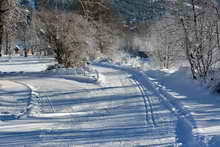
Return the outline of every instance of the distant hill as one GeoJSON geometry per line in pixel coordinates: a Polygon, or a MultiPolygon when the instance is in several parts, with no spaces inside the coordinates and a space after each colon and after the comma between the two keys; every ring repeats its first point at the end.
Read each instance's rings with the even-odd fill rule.
{"type": "Polygon", "coordinates": [[[149,19],[153,19],[158,17],[164,14],[166,11],[165,6],[166,8],[166,0],[113,0],[113,7],[117,9],[122,16],[129,20],[141,21],[144,20],[149,19]]]}
{"type": "MultiPolygon", "coordinates": [[[[127,20],[133,20],[140,21],[148,19],[152,19],[157,17],[163,15],[166,10],[165,8],[166,0],[112,0],[112,7],[123,17],[127,20]]],[[[19,4],[30,7],[40,9],[41,7],[45,7],[49,9],[53,9],[55,8],[59,9],[70,10],[77,9],[79,6],[78,0],[17,0],[19,4]]]]}
{"type": "MultiPolygon", "coordinates": [[[[128,20],[140,21],[148,19],[154,19],[159,17],[164,14],[167,10],[166,9],[166,5],[171,2],[171,3],[177,1],[175,0],[112,0],[112,6],[119,14],[121,16],[128,20]]],[[[79,8],[80,6],[79,0],[16,0],[19,4],[33,8],[40,9],[41,7],[45,7],[49,9],[53,9],[55,8],[63,10],[74,10],[79,8]]],[[[219,5],[220,5],[220,0],[215,0],[219,5]]],[[[189,2],[190,4],[190,0],[184,0],[189,2]]]]}

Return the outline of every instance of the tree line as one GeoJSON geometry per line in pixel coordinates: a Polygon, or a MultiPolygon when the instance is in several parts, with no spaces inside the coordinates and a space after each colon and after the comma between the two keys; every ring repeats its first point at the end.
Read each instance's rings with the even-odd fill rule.
{"type": "Polygon", "coordinates": [[[161,68],[169,68],[178,64],[187,61],[191,69],[193,79],[215,80],[217,71],[219,67],[220,40],[219,36],[220,22],[219,2],[215,0],[179,0],[175,1],[161,0],[156,1],[148,0],[133,1],[131,0],[55,0],[38,0],[36,10],[22,6],[18,6],[14,0],[4,0],[0,2],[0,47],[4,46],[4,53],[9,55],[12,46],[17,42],[14,40],[20,40],[41,54],[50,55],[54,55],[59,63],[67,67],[84,65],[87,61],[95,59],[98,57],[105,57],[112,58],[120,51],[132,53],[140,49],[147,52],[153,58],[155,63],[161,68]]]}

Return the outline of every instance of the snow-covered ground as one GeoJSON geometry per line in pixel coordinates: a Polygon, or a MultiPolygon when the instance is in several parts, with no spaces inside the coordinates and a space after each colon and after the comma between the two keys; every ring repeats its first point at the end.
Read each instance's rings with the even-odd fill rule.
{"type": "MultiPolygon", "coordinates": [[[[4,117],[4,121],[0,121],[0,146],[54,146],[119,146],[169,146],[175,144],[176,140],[175,127],[176,118],[173,115],[165,106],[160,104],[160,100],[152,93],[130,73],[114,67],[110,67],[103,64],[91,65],[95,69],[99,72],[99,80],[91,82],[88,77],[83,79],[68,74],[68,78],[65,76],[54,76],[50,73],[41,74],[41,68],[33,66],[40,60],[36,60],[32,66],[27,70],[17,65],[16,68],[24,70],[22,74],[10,74],[10,71],[22,71],[16,69],[7,67],[7,71],[1,81],[1,91],[9,91],[0,100],[1,104],[5,99],[10,98],[9,107],[2,107],[3,116],[15,114],[23,111],[22,116],[11,119],[4,117]],[[13,104],[19,105],[23,105],[23,109],[13,110],[13,104]],[[24,101],[19,101],[20,97],[16,97],[19,93],[23,94],[24,101]],[[27,74],[24,74],[29,71],[38,71],[27,74]],[[11,85],[8,90],[6,85],[11,85]],[[30,68],[40,68],[33,70],[30,68]],[[18,89],[14,93],[13,89],[18,89]]],[[[3,72],[4,62],[0,67],[3,72]]],[[[28,65],[32,63],[32,59],[28,65]]],[[[6,66],[9,63],[5,62],[6,66]]],[[[15,63],[18,61],[11,61],[15,63]]]]}
{"type": "Polygon", "coordinates": [[[14,57],[9,57],[5,56],[0,58],[0,72],[34,72],[44,71],[48,66],[54,64],[55,61],[54,58],[44,57],[40,57],[30,56],[26,58],[20,56],[14,57]]]}
{"type": "Polygon", "coordinates": [[[1,77],[0,84],[0,146],[7,147],[14,147],[32,146],[41,147],[68,146],[109,147],[144,147],[159,146],[163,147],[174,146],[180,146],[181,142],[186,147],[195,147],[207,146],[208,142],[211,142],[213,147],[217,145],[217,137],[201,137],[205,136],[219,135],[219,120],[218,97],[210,94],[205,88],[199,87],[197,83],[193,82],[186,75],[184,71],[174,72],[170,72],[158,70],[151,70],[141,71],[145,65],[134,62],[140,69],[132,68],[130,63],[128,67],[118,64],[99,62],[95,63],[89,66],[100,74],[96,75],[84,74],[90,70],[82,73],[77,70],[69,69],[58,71],[46,72],[42,72],[47,66],[55,63],[52,58],[43,58],[31,57],[27,58],[17,57],[10,59],[10,63],[6,58],[2,58],[0,64],[1,77]]]}
{"type": "Polygon", "coordinates": [[[156,95],[158,95],[165,105],[175,114],[177,118],[176,131],[177,138],[179,139],[183,146],[189,147],[194,146],[199,146],[220,147],[220,119],[218,118],[220,113],[220,101],[219,96],[212,93],[206,86],[207,85],[202,86],[200,82],[193,80],[190,71],[189,67],[183,67],[166,70],[161,70],[157,68],[154,68],[154,66],[150,60],[146,60],[144,61],[138,58],[131,58],[127,57],[125,61],[123,58],[119,61],[115,62],[118,67],[125,69],[129,72],[134,72],[135,74],[140,73],[139,76],[140,80],[145,82],[145,87],[153,87],[151,91],[155,91],[156,95]]]}
{"type": "Polygon", "coordinates": [[[159,91],[164,95],[169,98],[192,116],[194,122],[193,127],[193,133],[196,135],[203,136],[204,142],[210,142],[211,144],[215,144],[216,147],[220,146],[220,141],[218,136],[220,135],[220,99],[219,95],[216,95],[210,92],[207,87],[203,86],[199,82],[192,79],[191,77],[189,68],[183,67],[175,70],[147,70],[145,73],[147,74],[151,81],[157,87],[159,87],[159,91]]]}

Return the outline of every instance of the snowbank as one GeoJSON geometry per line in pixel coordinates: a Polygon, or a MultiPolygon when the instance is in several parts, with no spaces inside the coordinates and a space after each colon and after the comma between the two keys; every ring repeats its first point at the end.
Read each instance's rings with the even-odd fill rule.
{"type": "Polygon", "coordinates": [[[220,134],[220,111],[218,111],[220,107],[220,100],[218,96],[211,93],[207,87],[203,85],[198,81],[192,79],[190,73],[190,68],[184,67],[172,71],[166,70],[148,70],[144,73],[147,74],[154,85],[157,86],[161,94],[170,99],[173,104],[179,108],[180,108],[178,112],[179,114],[184,116],[189,120],[192,125],[192,134],[201,142],[202,142],[208,146],[219,147],[218,143],[220,142],[219,137],[215,137],[220,134]]]}

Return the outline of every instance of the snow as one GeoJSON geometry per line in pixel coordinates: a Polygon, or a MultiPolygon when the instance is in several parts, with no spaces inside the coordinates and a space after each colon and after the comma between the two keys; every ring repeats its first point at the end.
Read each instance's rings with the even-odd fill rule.
{"type": "MultiPolygon", "coordinates": [[[[56,71],[38,72],[42,70],[42,67],[36,66],[35,72],[27,73],[26,69],[23,74],[16,74],[4,73],[2,85],[6,85],[13,80],[14,83],[9,84],[17,87],[16,83],[23,85],[29,90],[24,92],[31,97],[27,98],[31,101],[26,103],[25,108],[27,109],[26,113],[21,117],[15,120],[1,121],[0,140],[0,146],[80,146],[134,146],[162,146],[175,144],[176,139],[175,130],[175,119],[170,111],[160,104],[158,99],[148,98],[152,96],[147,93],[147,89],[132,77],[132,74],[120,69],[113,67],[109,67],[101,64],[99,65],[90,65],[99,73],[98,80],[93,82],[86,80],[92,77],[85,77],[89,74],[84,74],[84,80],[78,77],[83,77],[81,74],[79,75],[62,72],[57,75],[56,71]]],[[[7,67],[7,73],[16,69],[7,67]]],[[[30,64],[34,62],[34,65],[40,61],[36,61],[30,60],[30,64]]],[[[9,111],[8,108],[4,108],[4,111],[9,111]]],[[[12,95],[8,92],[7,96],[12,95]]],[[[15,68],[19,69],[20,65],[15,68]]],[[[5,90],[1,87],[1,91],[5,90]]],[[[22,62],[20,60],[16,62],[22,62]]]]}
{"type": "Polygon", "coordinates": [[[21,116],[25,114],[26,110],[27,109],[23,109],[27,106],[28,100],[29,102],[30,91],[28,88],[23,85],[12,81],[2,80],[1,79],[0,89],[1,89],[5,89],[3,91],[1,90],[0,93],[0,120],[4,121],[16,119],[21,116]]]}
{"type": "Polygon", "coordinates": [[[30,56],[26,58],[20,56],[16,57],[9,57],[5,56],[0,58],[0,72],[37,72],[46,70],[46,69],[49,65],[53,65],[55,63],[54,58],[48,58],[40,57],[30,56]]]}
{"type": "Polygon", "coordinates": [[[192,79],[190,73],[190,69],[186,67],[183,67],[172,71],[162,70],[147,70],[145,73],[149,76],[151,81],[158,87],[162,87],[159,91],[164,94],[168,98],[172,99],[172,101],[183,111],[189,115],[192,122],[193,128],[192,130],[194,135],[199,136],[205,138],[206,142],[209,140],[212,142],[211,137],[220,135],[220,121],[219,117],[220,111],[219,112],[220,105],[220,101],[219,96],[215,95],[208,90],[208,88],[202,85],[199,82],[192,79]]]}
{"type": "Polygon", "coordinates": [[[141,146],[172,146],[199,147],[218,146],[219,142],[220,126],[219,99],[198,83],[190,78],[188,68],[184,68],[169,70],[150,69],[150,60],[141,61],[137,58],[128,58],[125,56],[122,60],[119,58],[116,63],[107,61],[98,62],[91,64],[88,68],[74,69],[67,69],[63,68],[45,71],[49,65],[55,64],[53,58],[24,57],[1,58],[0,69],[2,76],[0,83],[0,146],[31,146],[35,147],[44,146],[81,146],[85,147],[98,146],[126,147],[141,146]]]}
{"type": "MultiPolygon", "coordinates": [[[[118,60],[115,64],[119,66],[120,68],[124,68],[130,72],[134,71],[137,75],[138,72],[143,73],[139,75],[140,79],[146,79],[145,83],[149,83],[145,87],[151,85],[153,89],[151,91],[155,91],[155,95],[157,95],[161,98],[163,102],[176,116],[178,120],[177,123],[177,128],[176,132],[177,138],[181,140],[181,144],[188,147],[195,146],[209,146],[210,143],[213,146],[218,146],[220,132],[219,131],[219,118],[218,120],[219,112],[219,96],[213,94],[205,85],[201,85],[201,83],[192,79],[189,67],[185,67],[168,69],[159,69],[154,67],[149,59],[147,62],[137,58],[130,60],[128,57],[125,63],[122,59],[120,63],[118,60]],[[185,139],[183,138],[188,137],[185,139]]],[[[123,56],[120,58],[123,59],[125,57],[123,56]]]]}

